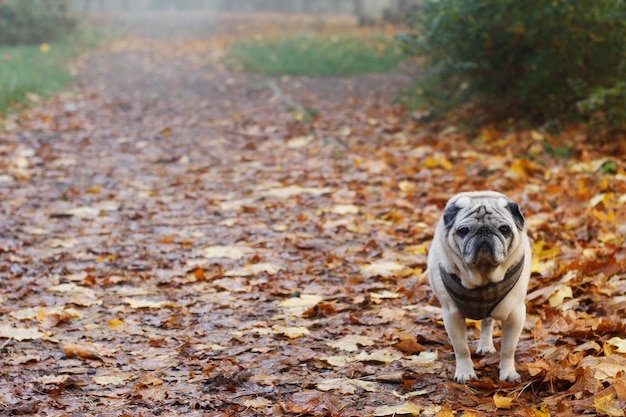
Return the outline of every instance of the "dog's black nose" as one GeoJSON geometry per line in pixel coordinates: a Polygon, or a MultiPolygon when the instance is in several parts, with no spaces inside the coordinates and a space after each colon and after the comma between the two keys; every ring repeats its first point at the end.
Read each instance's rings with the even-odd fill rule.
{"type": "Polygon", "coordinates": [[[488,227],[484,226],[477,231],[478,236],[479,235],[488,235],[492,234],[491,230],[488,227]]]}

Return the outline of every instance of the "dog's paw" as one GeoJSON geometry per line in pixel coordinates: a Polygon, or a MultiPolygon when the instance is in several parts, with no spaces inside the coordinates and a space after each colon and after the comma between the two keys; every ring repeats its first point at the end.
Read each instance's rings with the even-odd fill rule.
{"type": "Polygon", "coordinates": [[[484,343],[484,345],[479,343],[478,347],[477,345],[476,353],[481,354],[489,354],[494,353],[496,352],[496,348],[494,347],[493,343],[489,344],[484,343]]]}
{"type": "Polygon", "coordinates": [[[454,378],[455,382],[460,383],[465,383],[468,381],[477,379],[476,373],[472,370],[468,372],[462,372],[458,370],[456,370],[454,378]]]}
{"type": "Polygon", "coordinates": [[[517,382],[521,381],[521,377],[519,373],[518,373],[514,370],[508,370],[501,369],[503,370],[500,370],[499,378],[501,381],[508,382],[517,382]]]}

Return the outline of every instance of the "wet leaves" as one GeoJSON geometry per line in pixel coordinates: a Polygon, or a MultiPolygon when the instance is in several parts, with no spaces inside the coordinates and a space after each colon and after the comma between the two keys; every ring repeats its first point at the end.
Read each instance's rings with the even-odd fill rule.
{"type": "MultiPolygon", "coordinates": [[[[61,96],[36,109],[8,117],[0,134],[0,207],[5,214],[0,244],[0,336],[1,340],[0,406],[5,413],[148,415],[392,415],[479,416],[616,415],[625,405],[626,232],[624,150],[615,144],[589,144],[582,131],[565,132],[573,153],[571,160],[554,159],[539,141],[558,141],[545,134],[507,133],[488,128],[473,142],[454,129],[419,126],[391,102],[394,92],[408,85],[408,78],[392,75],[318,80],[287,78],[274,81],[284,95],[318,112],[311,120],[297,121],[278,95],[250,77],[225,71],[212,54],[235,35],[247,36],[264,25],[259,19],[217,22],[206,37],[169,41],[130,39],[90,56],[79,72],[79,93],[61,96]],[[527,303],[529,313],[517,356],[523,382],[505,385],[497,380],[497,355],[473,356],[480,379],[463,386],[451,381],[455,363],[438,307],[425,280],[426,257],[434,226],[448,197],[456,191],[491,187],[511,194],[523,206],[533,244],[533,271],[527,303]]],[[[469,335],[475,340],[478,326],[470,322],[469,335]]]]}

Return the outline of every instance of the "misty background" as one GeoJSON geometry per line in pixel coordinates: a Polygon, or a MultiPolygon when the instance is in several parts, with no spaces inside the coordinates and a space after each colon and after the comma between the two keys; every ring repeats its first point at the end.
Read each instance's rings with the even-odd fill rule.
{"type": "Polygon", "coordinates": [[[238,1],[226,0],[75,0],[76,8],[88,14],[97,13],[113,13],[147,11],[193,11],[252,12],[256,11],[267,12],[316,14],[335,14],[352,15],[358,18],[361,24],[367,24],[376,19],[399,20],[405,13],[417,4],[419,0],[242,0],[238,1]]]}

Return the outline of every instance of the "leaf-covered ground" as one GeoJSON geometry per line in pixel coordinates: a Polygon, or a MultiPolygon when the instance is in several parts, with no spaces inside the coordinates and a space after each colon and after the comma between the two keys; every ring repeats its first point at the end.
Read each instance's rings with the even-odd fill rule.
{"type": "MultiPolygon", "coordinates": [[[[411,80],[400,74],[312,79],[291,77],[266,79],[226,71],[220,62],[224,49],[234,37],[252,36],[278,24],[265,17],[232,17],[218,21],[195,13],[174,24],[153,16],[136,16],[125,23],[136,34],[86,58],[77,65],[78,93],[61,96],[33,110],[5,118],[0,136],[0,408],[3,414],[135,416],[381,415],[623,416],[626,399],[626,181],[624,140],[590,144],[585,131],[568,131],[561,140],[572,144],[565,159],[556,158],[563,145],[539,132],[505,134],[488,128],[471,141],[452,126],[430,131],[390,102],[411,80]],[[438,305],[425,280],[426,255],[435,223],[447,198],[459,190],[498,189],[520,202],[527,217],[534,253],[527,322],[517,353],[522,383],[505,385],[497,380],[497,355],[473,356],[480,380],[463,385],[452,382],[454,363],[438,305]],[[300,109],[315,109],[313,118],[300,109]]],[[[473,339],[477,335],[476,323],[469,323],[473,339]]]]}

